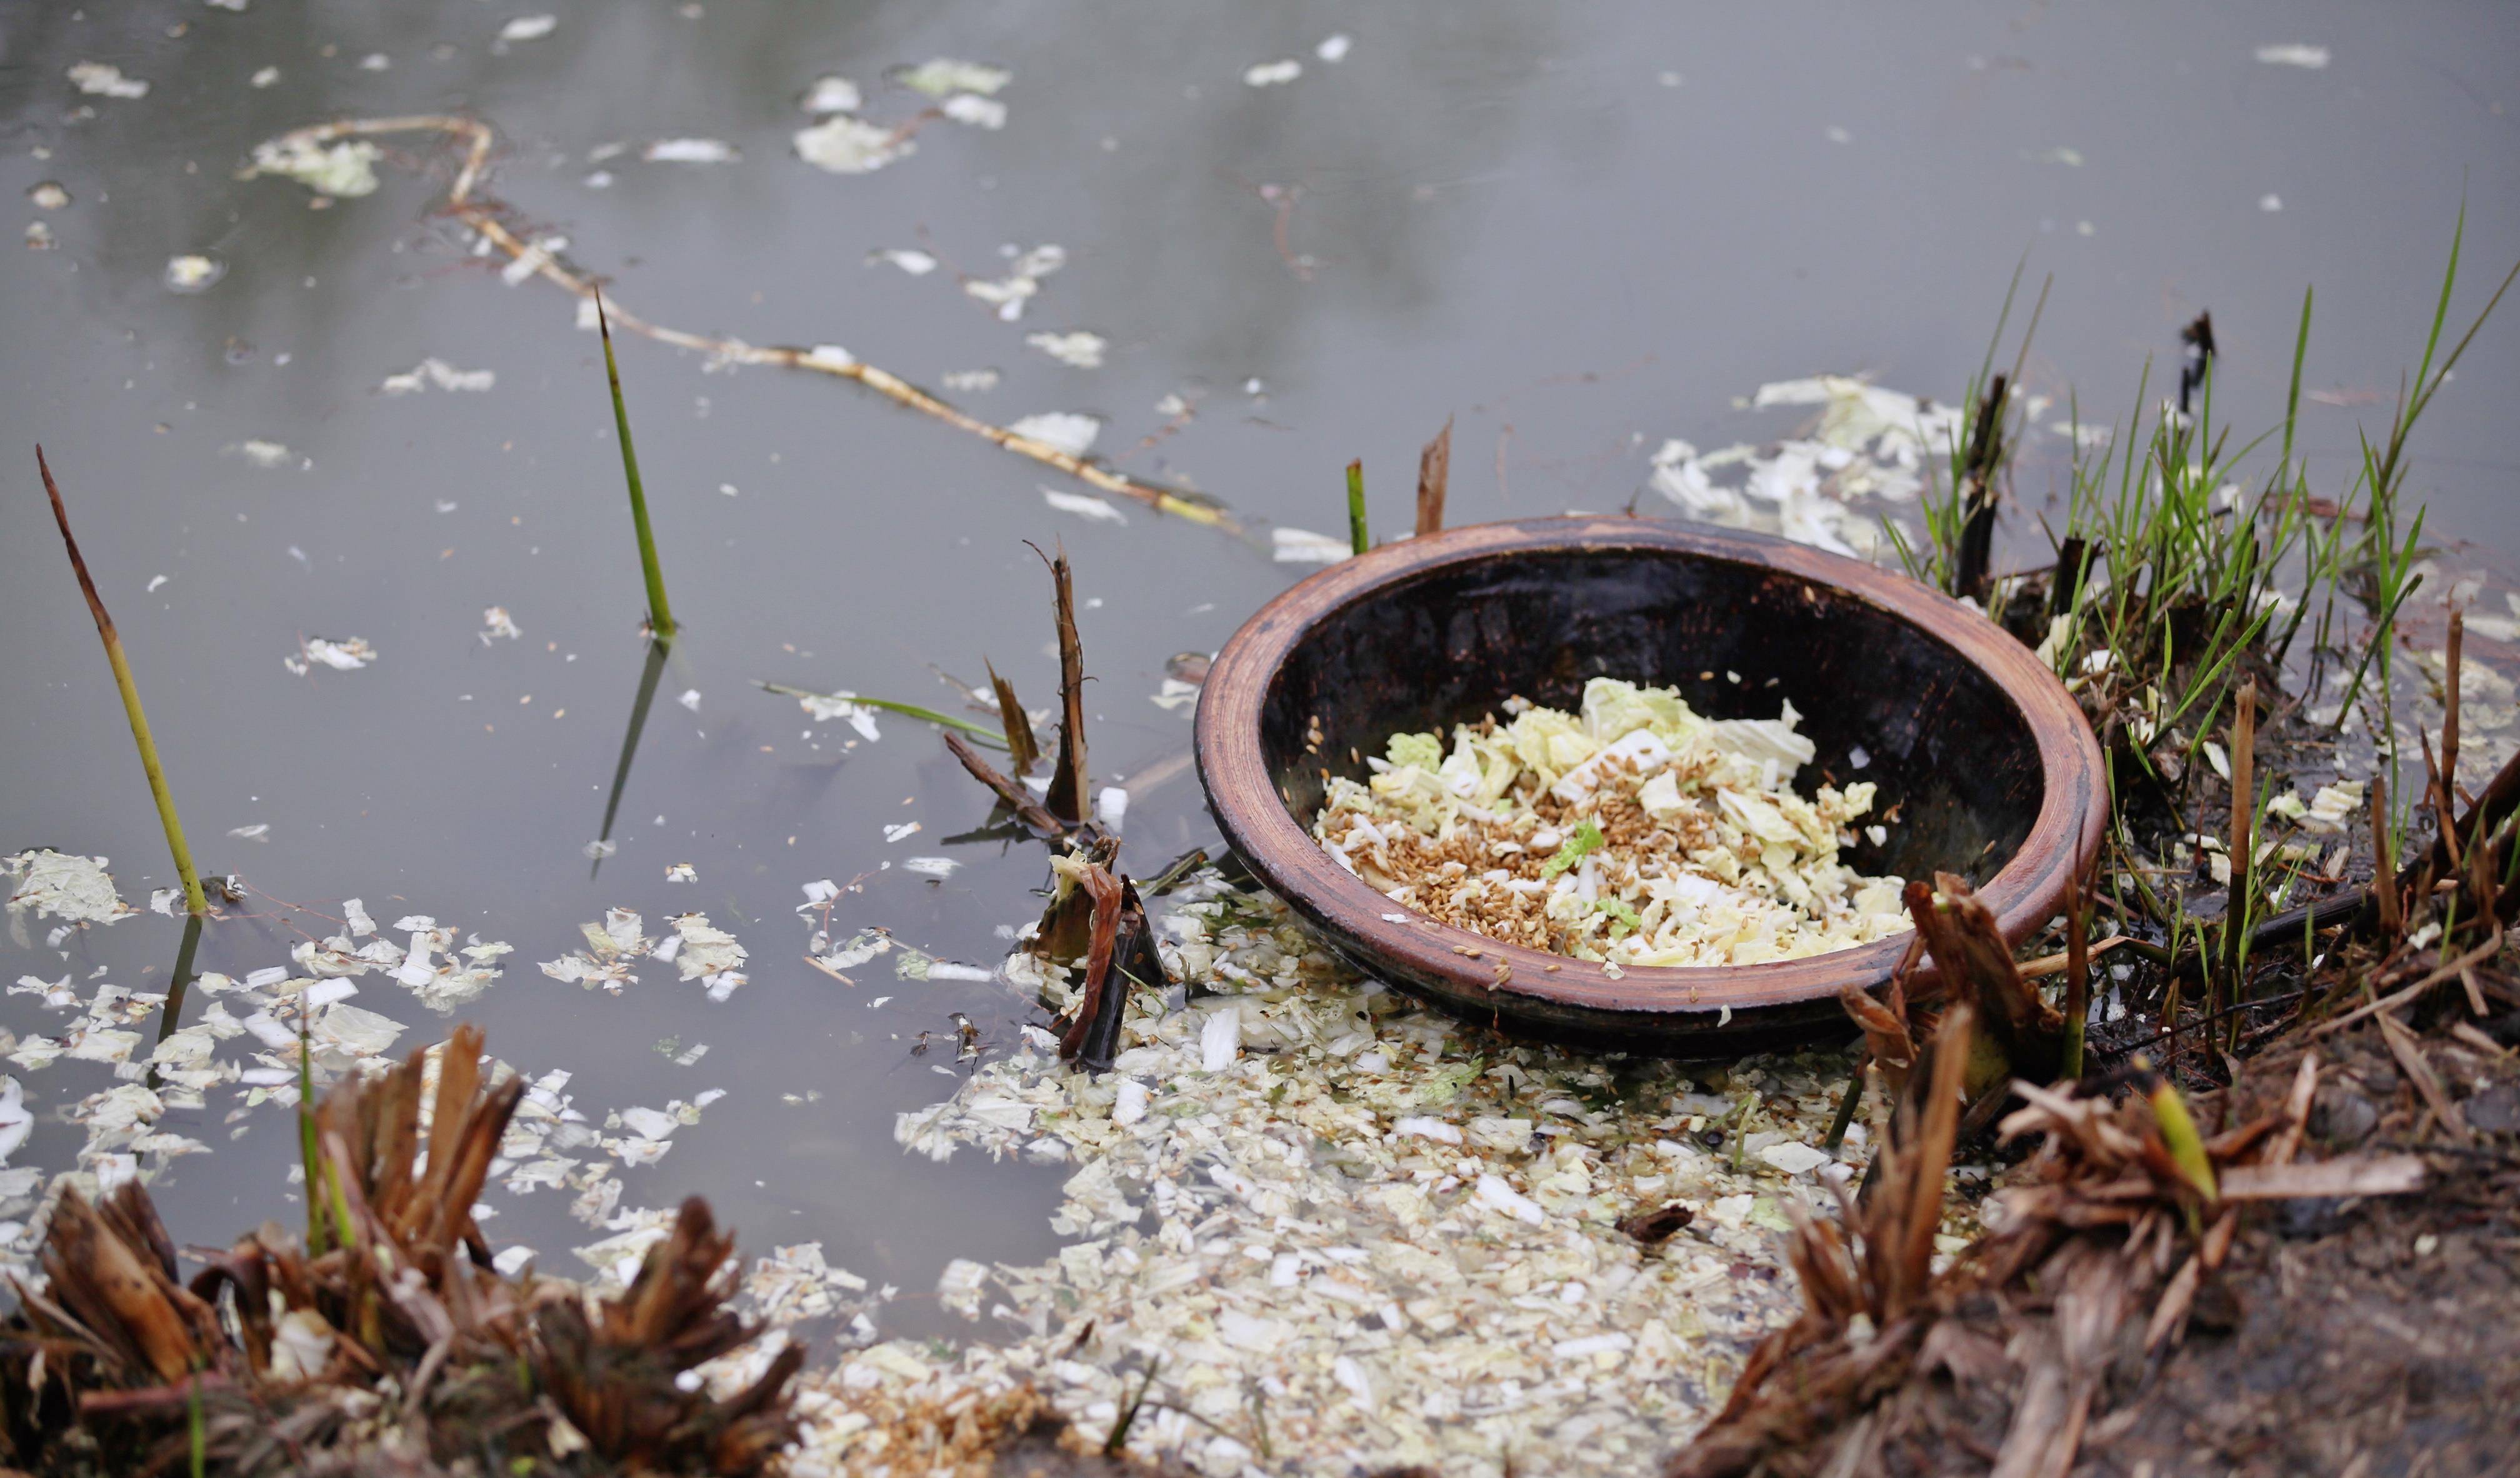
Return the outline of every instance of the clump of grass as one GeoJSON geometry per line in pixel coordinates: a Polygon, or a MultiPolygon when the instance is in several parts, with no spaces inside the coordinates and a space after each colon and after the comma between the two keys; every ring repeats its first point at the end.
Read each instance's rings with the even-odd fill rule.
{"type": "MultiPolygon", "coordinates": [[[[1994,497],[2009,478],[2018,377],[1993,373],[1995,343],[1970,385],[1947,467],[1923,501],[1922,531],[1889,530],[1912,575],[1969,598],[2046,658],[2078,696],[2112,762],[2112,818],[2097,875],[2122,918],[2144,925],[2137,953],[2162,968],[2141,985],[2159,1005],[2167,1058],[2176,1061],[2181,1030],[2219,1024],[2216,1046],[2237,1052],[2252,1016],[2265,1017],[2266,942],[2300,943],[2305,975],[2320,958],[2317,931],[2362,915],[2401,939],[2414,921],[2390,889],[2370,903],[2298,905],[2325,875],[2314,838],[2272,807],[2295,746],[2330,747],[2329,730],[2363,715],[2375,753],[2371,787],[2373,870],[2390,877],[2423,810],[2448,827],[2452,792],[2407,777],[2400,748],[2393,649],[2424,558],[2425,514],[2407,497],[2408,436],[2520,270],[2504,278],[2461,336],[2446,334],[2462,250],[2463,211],[2418,364],[2382,438],[2362,437],[2360,463],[2341,495],[2315,496],[2297,425],[2316,296],[2304,292],[2281,425],[2245,441],[2217,415],[2218,359],[2209,319],[2190,325],[2176,397],[2139,376],[2134,412],[2087,451],[2077,404],[2071,489],[2062,528],[2048,530],[2054,562],[2017,577],[1988,575],[1994,497]],[[2199,918],[2190,875],[2218,846],[2230,871],[2199,918]],[[2251,461],[2262,446],[2276,451],[2272,468],[2251,461]]],[[[2017,271],[1996,336],[1999,344],[2020,282],[2017,271]]]]}
{"type": "Polygon", "coordinates": [[[649,605],[649,629],[658,640],[670,642],[678,630],[668,603],[642,483],[616,362],[600,290],[594,293],[610,395],[649,605]]]}
{"type": "Polygon", "coordinates": [[[188,913],[197,918],[207,914],[206,898],[192,860],[182,825],[118,632],[98,592],[71,530],[63,497],[40,446],[36,449],[39,469],[67,553],[108,656],[181,884],[188,913]]]}

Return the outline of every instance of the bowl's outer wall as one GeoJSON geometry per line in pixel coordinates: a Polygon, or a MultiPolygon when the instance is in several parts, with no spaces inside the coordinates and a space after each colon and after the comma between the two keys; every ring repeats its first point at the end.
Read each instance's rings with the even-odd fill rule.
{"type": "Polygon", "coordinates": [[[1970,609],[1876,568],[1778,541],[1638,519],[1574,517],[1473,526],[1380,549],[1313,576],[1263,608],[1221,651],[1202,693],[1196,749],[1219,826],[1252,869],[1359,966],[1462,1012],[1612,1047],[1680,1052],[1735,1051],[1845,1021],[1834,998],[1842,983],[1880,984],[1905,951],[1905,937],[1808,960],[1751,966],[1623,971],[1500,944],[1405,911],[1336,866],[1307,834],[1328,774],[1361,775],[1391,734],[1475,720],[1510,695],[1572,709],[1587,679],[1600,674],[1674,687],[1708,716],[1773,718],[1789,699],[1820,751],[1799,784],[1876,782],[1891,835],[1885,850],[1863,842],[1848,857],[1859,868],[1923,877],[1938,869],[1971,875],[2013,936],[2026,935],[2054,913],[2076,857],[2095,845],[2106,813],[2097,747],[2069,695],[2024,648],[1970,609]]]}

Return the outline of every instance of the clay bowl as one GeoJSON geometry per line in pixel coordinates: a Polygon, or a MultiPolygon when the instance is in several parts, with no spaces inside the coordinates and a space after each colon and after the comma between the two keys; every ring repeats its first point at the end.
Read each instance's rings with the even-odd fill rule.
{"type": "Polygon", "coordinates": [[[1839,989],[1884,985],[1906,948],[1906,935],[1818,957],[1740,966],[1623,969],[1502,944],[1403,908],[1337,865],[1308,834],[1329,773],[1361,778],[1390,735],[1474,721],[1513,695],[1571,710],[1586,680],[1600,674],[1672,687],[1707,717],[1774,717],[1790,697],[1819,752],[1800,783],[1876,781],[1876,815],[1899,808],[1885,847],[1861,840],[1847,857],[1864,872],[1928,878],[1939,869],[1970,877],[2016,944],[2058,914],[2078,857],[2094,854],[2107,818],[2101,752],[2074,701],[2030,650],[1971,609],[1900,575],[1781,540],[1628,517],[1573,516],[1469,526],[1391,544],[1327,568],[1270,602],[1223,647],[1204,684],[1194,740],[1202,784],[1225,836],[1253,872],[1359,968],[1467,1018],[1598,1048],[1712,1056],[1846,1030],[1839,989]]]}

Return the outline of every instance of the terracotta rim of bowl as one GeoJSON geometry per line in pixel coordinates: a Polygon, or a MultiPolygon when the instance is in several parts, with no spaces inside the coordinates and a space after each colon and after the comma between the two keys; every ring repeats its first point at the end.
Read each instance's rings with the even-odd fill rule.
{"type": "Polygon", "coordinates": [[[2108,819],[2102,753],[2077,703],[2032,651],[1977,611],[1899,574],[1795,543],[1638,517],[1572,515],[1465,526],[1391,544],[1338,562],[1297,584],[1263,606],[1224,645],[1204,682],[1196,719],[1195,753],[1203,786],[1224,835],[1258,877],[1345,950],[1384,958],[1475,1001],[1511,997],[1590,1013],[1712,1013],[1790,1008],[1832,997],[1849,981],[1871,987],[1887,980],[1908,946],[1908,934],[1823,955],[1749,965],[1628,967],[1613,976],[1602,964],[1504,943],[1444,923],[1389,899],[1334,863],[1283,804],[1262,751],[1261,717],[1269,689],[1291,649],[1326,616],[1395,583],[1452,566],[1519,554],[1639,550],[1751,565],[1835,588],[1938,640],[1987,676],[2023,716],[2038,747],[2046,790],[2035,822],[2018,850],[1979,891],[2015,944],[2058,915],[2080,859],[2095,855],[2108,819]],[[1510,966],[1510,979],[1498,986],[1497,963],[1510,966]]]}

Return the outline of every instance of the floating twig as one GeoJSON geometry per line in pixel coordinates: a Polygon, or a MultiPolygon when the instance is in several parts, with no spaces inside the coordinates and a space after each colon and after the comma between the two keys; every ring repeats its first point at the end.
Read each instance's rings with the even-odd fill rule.
{"type": "MultiPolygon", "coordinates": [[[[1222,505],[1199,494],[1160,486],[1119,474],[1064,449],[977,419],[911,382],[845,353],[823,348],[751,344],[736,338],[702,335],[651,323],[615,303],[609,307],[609,318],[633,333],[679,347],[700,350],[729,362],[808,371],[856,381],[890,400],[1096,487],[1193,522],[1238,533],[1239,525],[1222,505]]],[[[444,200],[444,211],[473,230],[516,265],[584,300],[594,297],[595,279],[561,265],[551,249],[520,239],[501,218],[505,205],[478,191],[497,136],[486,122],[450,114],[418,114],[342,120],[293,130],[270,141],[276,150],[317,149],[346,139],[420,132],[448,135],[464,143],[462,162],[444,200]]]]}
{"type": "Polygon", "coordinates": [[[990,765],[958,733],[948,732],[943,737],[945,743],[969,774],[995,793],[1022,823],[1046,839],[1056,840],[1067,834],[1068,827],[1050,812],[1018,783],[1008,778],[990,765]]]}

